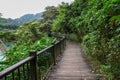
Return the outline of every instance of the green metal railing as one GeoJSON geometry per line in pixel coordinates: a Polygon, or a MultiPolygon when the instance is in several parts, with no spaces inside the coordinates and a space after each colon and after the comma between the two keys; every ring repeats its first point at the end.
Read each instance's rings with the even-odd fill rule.
{"type": "Polygon", "coordinates": [[[65,38],[61,38],[60,40],[54,43],[48,47],[40,51],[32,51],[30,52],[30,56],[21,61],[10,67],[6,69],[1,72],[0,73],[0,80],[42,80],[46,79],[46,77],[48,74],[50,70],[56,63],[57,58],[61,55],[65,48],[65,38]]]}

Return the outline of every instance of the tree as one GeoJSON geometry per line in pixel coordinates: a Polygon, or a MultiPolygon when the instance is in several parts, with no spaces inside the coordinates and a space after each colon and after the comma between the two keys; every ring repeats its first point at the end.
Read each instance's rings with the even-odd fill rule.
{"type": "Polygon", "coordinates": [[[35,41],[41,38],[42,36],[41,32],[39,30],[41,24],[37,21],[33,21],[35,22],[29,22],[25,23],[19,27],[16,33],[16,35],[18,38],[19,39],[27,41],[28,39],[34,41],[35,41]]]}
{"type": "Polygon", "coordinates": [[[60,4],[58,8],[59,14],[55,20],[55,22],[53,24],[53,30],[56,31],[57,30],[61,32],[65,32],[66,33],[70,31],[69,26],[68,28],[69,24],[68,26],[68,21],[70,18],[67,13],[68,13],[68,9],[69,5],[68,3],[62,3],[61,6],[60,4]]]}
{"type": "Polygon", "coordinates": [[[5,29],[5,30],[0,31],[0,39],[4,41],[5,42],[10,42],[15,41],[16,38],[15,35],[14,31],[12,30],[5,29]]]}
{"type": "Polygon", "coordinates": [[[45,11],[44,11],[42,16],[44,21],[50,21],[48,20],[53,21],[54,21],[54,20],[58,14],[58,12],[57,7],[53,6],[49,6],[45,8],[45,11]]]}

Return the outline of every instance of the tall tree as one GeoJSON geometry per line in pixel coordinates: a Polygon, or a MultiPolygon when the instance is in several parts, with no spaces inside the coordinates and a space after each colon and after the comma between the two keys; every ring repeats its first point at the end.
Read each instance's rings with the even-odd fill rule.
{"type": "Polygon", "coordinates": [[[43,16],[44,21],[49,21],[47,20],[53,21],[54,21],[54,20],[58,14],[58,12],[57,7],[53,6],[50,6],[46,7],[44,12],[43,13],[42,18],[43,16]]]}

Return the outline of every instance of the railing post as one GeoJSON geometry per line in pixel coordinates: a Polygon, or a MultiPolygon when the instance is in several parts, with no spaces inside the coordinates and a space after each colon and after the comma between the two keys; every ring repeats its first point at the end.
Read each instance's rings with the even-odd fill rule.
{"type": "Polygon", "coordinates": [[[60,46],[60,57],[62,53],[62,39],[60,42],[59,48],[60,46]]]}
{"type": "Polygon", "coordinates": [[[63,41],[64,45],[64,49],[65,51],[66,43],[66,38],[64,38],[64,43],[63,41]]]}
{"type": "Polygon", "coordinates": [[[55,52],[56,54],[55,48],[55,44],[53,44],[53,51],[52,56],[53,54],[53,60],[55,66],[56,64],[56,59],[55,52]]]}
{"type": "Polygon", "coordinates": [[[38,80],[37,67],[37,52],[35,51],[30,51],[30,56],[34,56],[34,60],[33,58],[30,62],[30,80],[38,80]]]}
{"type": "Polygon", "coordinates": [[[62,52],[63,54],[64,46],[64,38],[61,43],[62,52]]]}
{"type": "Polygon", "coordinates": [[[59,46],[59,57],[61,54],[61,40],[60,40],[59,44],[58,48],[59,46]]]}
{"type": "Polygon", "coordinates": [[[62,44],[62,54],[64,50],[64,38],[63,38],[62,42],[61,46],[62,44]]]}

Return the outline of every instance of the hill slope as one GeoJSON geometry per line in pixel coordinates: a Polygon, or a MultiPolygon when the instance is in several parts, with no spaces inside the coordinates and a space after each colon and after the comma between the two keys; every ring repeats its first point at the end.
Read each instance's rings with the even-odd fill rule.
{"type": "Polygon", "coordinates": [[[6,25],[10,25],[10,24],[19,26],[20,25],[26,22],[30,22],[36,20],[40,20],[42,15],[42,13],[38,13],[36,14],[26,14],[19,18],[13,19],[9,18],[7,21],[6,25]]]}

